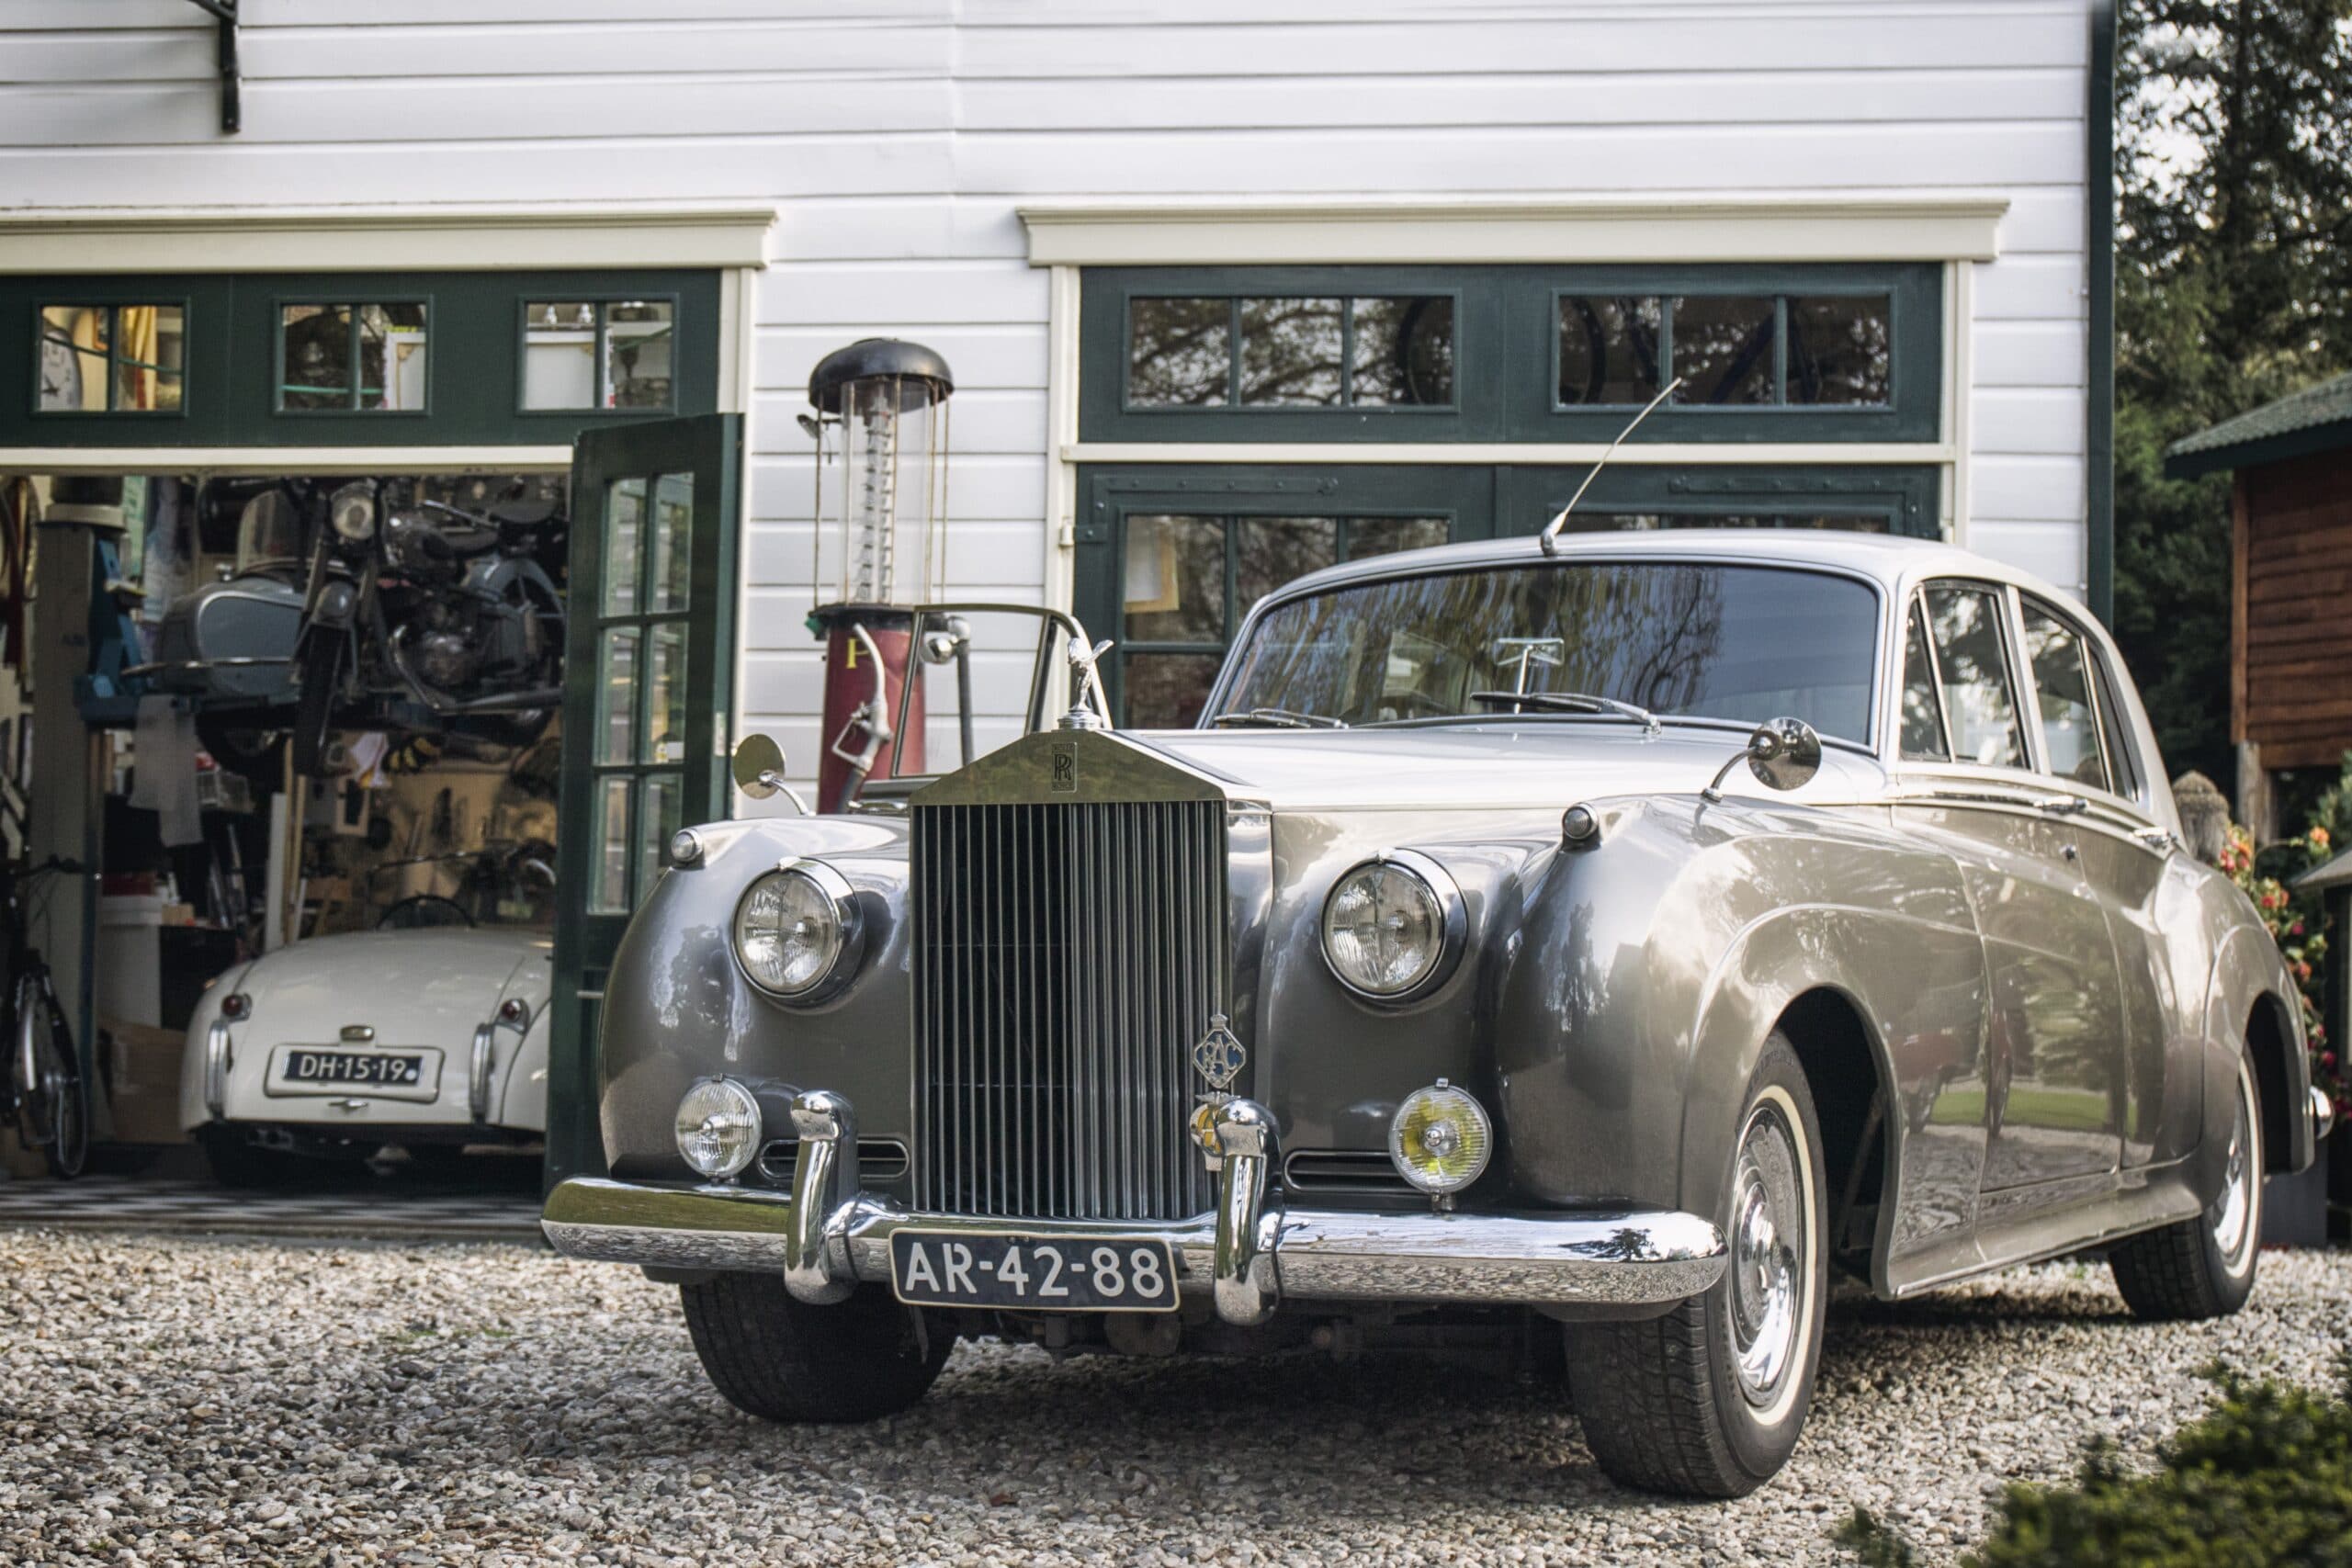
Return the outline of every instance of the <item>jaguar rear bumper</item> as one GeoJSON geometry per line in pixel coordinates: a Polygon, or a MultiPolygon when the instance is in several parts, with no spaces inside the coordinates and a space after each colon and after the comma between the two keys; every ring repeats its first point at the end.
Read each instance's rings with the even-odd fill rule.
{"type": "Polygon", "coordinates": [[[1156,1222],[1004,1219],[914,1211],[866,1193],[850,1191],[836,1150],[856,1146],[852,1113],[841,1097],[820,1092],[798,1095],[791,1111],[799,1139],[792,1193],[724,1185],[656,1185],[577,1178],[560,1184],[548,1199],[541,1224],[550,1245],[563,1256],[667,1269],[781,1271],[794,1296],[812,1303],[840,1300],[861,1283],[891,1281],[890,1236],[899,1230],[1157,1236],[1171,1244],[1182,1292],[1210,1296],[1220,1319],[1244,1326],[1266,1320],[1281,1299],[1651,1308],[1678,1302],[1712,1288],[1725,1269],[1725,1244],[1715,1224],[1695,1215],[1668,1211],[1593,1210],[1510,1213],[1373,1213],[1286,1207],[1266,1196],[1266,1174],[1273,1155],[1272,1117],[1246,1100],[1224,1107],[1217,1131],[1223,1154],[1216,1211],[1182,1220],[1156,1222]]]}

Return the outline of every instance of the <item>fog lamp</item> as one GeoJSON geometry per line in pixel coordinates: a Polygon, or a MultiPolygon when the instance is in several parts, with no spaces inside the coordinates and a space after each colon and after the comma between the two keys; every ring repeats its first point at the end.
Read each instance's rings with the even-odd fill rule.
{"type": "Polygon", "coordinates": [[[703,1177],[716,1179],[730,1177],[748,1166],[761,1145],[762,1124],[758,1102],[751,1089],[729,1077],[698,1079],[679,1102],[674,1126],[677,1147],[688,1165],[703,1177]]]}
{"type": "Polygon", "coordinates": [[[1492,1149],[1491,1123],[1485,1111],[1472,1096],[1441,1078],[1432,1086],[1419,1089],[1408,1096],[1391,1122],[1388,1151],[1396,1169],[1408,1183],[1424,1191],[1440,1195],[1456,1192],[1473,1183],[1486,1169],[1492,1149]]]}

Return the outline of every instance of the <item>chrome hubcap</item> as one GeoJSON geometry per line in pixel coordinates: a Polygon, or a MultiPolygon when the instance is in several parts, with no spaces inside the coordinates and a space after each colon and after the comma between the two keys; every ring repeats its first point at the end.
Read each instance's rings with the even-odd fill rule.
{"type": "Polygon", "coordinates": [[[1742,1391],[1753,1404],[1770,1404],[1793,1363],[1801,1330],[1801,1300],[1809,1262],[1808,1212],[1793,1136],[1778,1109],[1768,1103],[1751,1112],[1736,1164],[1731,1217],[1730,1321],[1736,1371],[1742,1391]]]}
{"type": "Polygon", "coordinates": [[[2229,1143],[2222,1190],[2207,1212],[2217,1248],[2233,1274],[2239,1270],[2251,1248],[2256,1196],[2254,1184],[2260,1179],[2256,1168],[2251,1089],[2242,1068],[2229,1143]]]}

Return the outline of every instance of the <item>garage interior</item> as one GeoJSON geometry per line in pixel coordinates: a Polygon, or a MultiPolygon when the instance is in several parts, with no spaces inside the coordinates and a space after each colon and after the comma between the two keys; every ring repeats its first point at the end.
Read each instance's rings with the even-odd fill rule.
{"type": "MultiPolygon", "coordinates": [[[[539,1143],[512,1136],[366,1150],[368,1163],[291,1152],[207,1148],[181,1129],[189,1021],[216,978],[290,942],[379,929],[496,926],[552,932],[562,723],[552,708],[507,716],[493,733],[448,726],[413,702],[376,701],[369,728],[338,724],[320,778],[295,773],[283,729],[236,701],[218,702],[157,665],[174,608],[258,581],[281,582],[296,606],[313,546],[288,496],[348,483],[349,477],[240,473],[0,476],[0,545],[8,569],[0,616],[0,749],[10,805],[5,850],[18,865],[61,861],[92,868],[86,879],[61,872],[28,881],[23,904],[28,938],[53,969],[90,1091],[94,1174],[198,1182],[222,1176],[262,1188],[412,1180],[536,1192],[539,1143]]],[[[561,588],[568,475],[390,472],[368,477],[409,509],[431,502],[474,513],[546,511],[539,552],[561,588]]],[[[11,1127],[0,1133],[0,1166],[17,1181],[49,1177],[49,1163],[11,1127]]],[[[284,683],[284,669],[259,663],[230,671],[232,691],[284,683]]]]}

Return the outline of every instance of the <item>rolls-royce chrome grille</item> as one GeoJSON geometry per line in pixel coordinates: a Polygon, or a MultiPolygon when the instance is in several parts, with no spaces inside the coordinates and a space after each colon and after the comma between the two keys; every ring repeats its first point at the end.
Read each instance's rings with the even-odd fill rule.
{"type": "Polygon", "coordinates": [[[916,1197],[921,1206],[966,1214],[1125,1220],[1184,1217],[1210,1207],[1209,1181],[1184,1130],[1196,1090],[1190,1055],[1227,995],[1226,827],[1220,801],[922,806],[912,812],[916,1197]]]}

